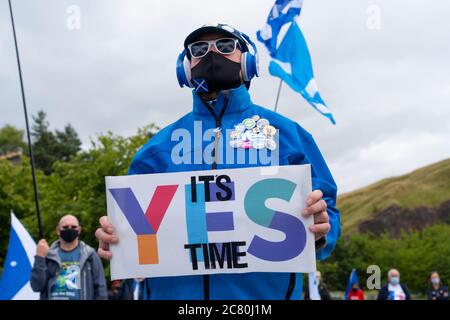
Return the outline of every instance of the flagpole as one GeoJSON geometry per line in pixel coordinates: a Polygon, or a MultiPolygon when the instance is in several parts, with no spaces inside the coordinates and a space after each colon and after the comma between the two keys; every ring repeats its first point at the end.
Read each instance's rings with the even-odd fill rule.
{"type": "Polygon", "coordinates": [[[281,91],[283,82],[283,80],[280,80],[277,96],[275,105],[274,112],[277,112],[278,104],[281,91]]]}
{"type": "Polygon", "coordinates": [[[34,192],[34,196],[37,218],[39,233],[39,239],[43,239],[43,234],[39,201],[37,182],[35,170],[35,165],[33,153],[32,149],[27,110],[25,95],[21,66],[18,46],[16,34],[15,25],[12,7],[11,0],[8,0],[10,12],[12,28],[16,54],[20,82],[22,99],[23,106],[26,126],[26,130],[28,143],[28,149],[30,157],[30,161],[32,173],[33,186],[34,192]]]}

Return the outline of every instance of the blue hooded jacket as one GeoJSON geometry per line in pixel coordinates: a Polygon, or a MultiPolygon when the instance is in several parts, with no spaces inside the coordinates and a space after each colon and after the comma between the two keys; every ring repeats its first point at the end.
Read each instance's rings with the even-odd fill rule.
{"type": "MultiPolygon", "coordinates": [[[[207,149],[215,138],[211,136],[209,141],[191,142],[190,147],[181,152],[182,163],[173,157],[173,152],[180,143],[180,137],[187,132],[193,137],[202,137],[205,131],[219,127],[224,134],[219,139],[225,140],[225,130],[229,130],[246,118],[256,115],[269,120],[270,124],[279,130],[278,165],[311,164],[313,190],[320,189],[324,195],[323,199],[327,202],[331,228],[326,237],[326,244],[317,250],[317,259],[321,260],[327,258],[333,250],[341,232],[339,211],[336,207],[337,187],[323,157],[311,135],[295,122],[279,114],[252,103],[246,87],[243,85],[235,89],[220,93],[213,108],[203,102],[197,93],[193,92],[193,111],[161,130],[136,153],[129,170],[129,175],[233,168],[269,165],[258,161],[250,161],[247,155],[244,161],[228,164],[226,160],[211,164],[207,161],[197,161],[207,149]]],[[[211,275],[149,278],[145,280],[144,299],[192,299],[196,300],[211,299],[229,300],[238,299],[259,299],[263,300],[302,299],[302,274],[276,273],[245,273],[243,274],[221,274],[211,275]]],[[[217,144],[217,156],[226,154],[231,147],[225,142],[217,144]]]]}

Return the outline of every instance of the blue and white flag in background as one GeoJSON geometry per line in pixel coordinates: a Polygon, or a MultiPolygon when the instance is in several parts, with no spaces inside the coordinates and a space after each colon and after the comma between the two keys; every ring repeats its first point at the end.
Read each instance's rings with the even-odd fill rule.
{"type": "Polygon", "coordinates": [[[329,110],[319,93],[316,81],[314,77],[310,55],[304,36],[295,21],[293,21],[277,50],[274,58],[269,65],[269,71],[271,75],[281,78],[285,82],[294,90],[302,95],[310,105],[314,107],[319,112],[330,120],[335,125],[335,120],[329,110]]]}
{"type": "Polygon", "coordinates": [[[301,94],[308,103],[320,113],[326,117],[334,124],[336,123],[330,111],[321,96],[314,76],[311,58],[306,41],[300,29],[295,20],[297,16],[293,15],[296,11],[299,15],[303,1],[292,1],[277,1],[274,7],[275,8],[278,2],[283,2],[286,13],[283,18],[279,18],[284,24],[291,21],[291,24],[279,45],[277,45],[278,33],[281,28],[281,22],[273,22],[270,28],[266,26],[262,30],[258,32],[258,39],[265,44],[269,51],[272,59],[269,65],[269,71],[271,75],[279,78],[286,83],[295,91],[301,94]],[[263,36],[270,33],[266,30],[271,30],[270,34],[270,38],[263,36]],[[286,10],[288,8],[297,8],[297,10],[290,9],[286,10]]]}
{"type": "Polygon", "coordinates": [[[36,252],[36,244],[25,228],[11,211],[11,229],[8,249],[3,268],[3,272],[0,281],[0,300],[35,300],[39,299],[39,294],[32,291],[29,280],[31,275],[31,271],[34,261],[34,256],[36,252]]]}
{"type": "Polygon", "coordinates": [[[257,32],[257,37],[259,41],[263,42],[268,49],[271,56],[274,57],[276,52],[278,35],[283,25],[294,20],[300,13],[302,8],[303,0],[276,0],[276,1],[270,12],[266,23],[262,29],[257,32]]]}
{"type": "Polygon", "coordinates": [[[349,299],[349,295],[350,291],[355,283],[358,284],[359,284],[359,282],[357,274],[356,269],[352,269],[351,273],[349,277],[345,294],[345,300],[347,300],[349,299]]]}

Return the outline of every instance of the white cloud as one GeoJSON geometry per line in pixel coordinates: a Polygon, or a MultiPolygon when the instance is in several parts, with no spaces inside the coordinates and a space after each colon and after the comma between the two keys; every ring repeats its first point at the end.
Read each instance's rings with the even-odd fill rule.
{"type": "Polygon", "coordinates": [[[375,140],[365,147],[358,150],[354,150],[332,164],[336,178],[342,192],[350,191],[358,187],[362,187],[386,177],[402,175],[410,172],[417,168],[430,164],[439,160],[448,158],[450,147],[450,130],[435,135],[427,131],[392,133],[388,139],[384,138],[375,140]]]}

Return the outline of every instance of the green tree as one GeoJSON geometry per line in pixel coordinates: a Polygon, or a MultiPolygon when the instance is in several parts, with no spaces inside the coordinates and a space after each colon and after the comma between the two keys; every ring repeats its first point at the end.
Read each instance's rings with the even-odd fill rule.
{"type": "MultiPolygon", "coordinates": [[[[58,220],[65,214],[73,214],[80,218],[83,228],[81,239],[95,248],[97,244],[94,234],[95,230],[98,226],[99,217],[106,214],[106,199],[105,176],[125,175],[133,157],[139,148],[151,138],[158,129],[154,125],[138,130],[136,135],[126,138],[110,133],[98,137],[92,144],[89,150],[83,151],[65,161],[59,160],[54,162],[52,174],[46,175],[38,168],[37,173],[44,237],[51,242],[56,240],[55,227],[58,220]]],[[[6,253],[10,225],[9,214],[12,209],[36,241],[38,234],[37,221],[34,204],[33,192],[29,162],[25,159],[18,165],[14,166],[7,161],[0,159],[0,268],[6,253]]]]}
{"type": "Polygon", "coordinates": [[[38,112],[37,116],[33,116],[32,134],[33,140],[33,151],[35,163],[38,168],[44,171],[45,174],[49,174],[52,172],[52,168],[53,164],[57,159],[56,155],[58,147],[57,146],[57,140],[54,134],[49,129],[50,124],[46,119],[46,113],[42,110],[38,112]]]}
{"type": "Polygon", "coordinates": [[[27,146],[24,140],[24,131],[20,130],[15,127],[11,125],[4,125],[0,130],[0,156],[12,152],[25,152],[27,146]]]}
{"type": "Polygon", "coordinates": [[[69,124],[65,126],[64,131],[58,131],[57,129],[55,133],[57,142],[57,153],[56,155],[59,161],[69,161],[70,157],[76,155],[81,149],[81,142],[75,129],[69,124]]]}
{"type": "Polygon", "coordinates": [[[54,134],[49,128],[50,124],[46,119],[46,113],[42,110],[38,112],[37,116],[33,116],[32,137],[33,135],[33,149],[36,166],[42,170],[48,175],[53,172],[53,166],[56,161],[67,161],[74,156],[80,151],[81,142],[76,131],[70,124],[66,125],[63,131],[56,130],[54,134]]]}
{"type": "Polygon", "coordinates": [[[153,136],[157,129],[153,124],[138,131],[137,135],[126,138],[109,133],[101,136],[96,140],[92,142],[92,147],[88,150],[80,153],[68,162],[57,161],[54,167],[54,172],[51,176],[53,190],[58,190],[54,195],[50,207],[55,208],[59,216],[70,213],[78,216],[84,227],[84,239],[89,243],[96,243],[94,235],[100,217],[106,214],[106,195],[105,176],[126,175],[132,159],[139,148],[153,136]]]}

